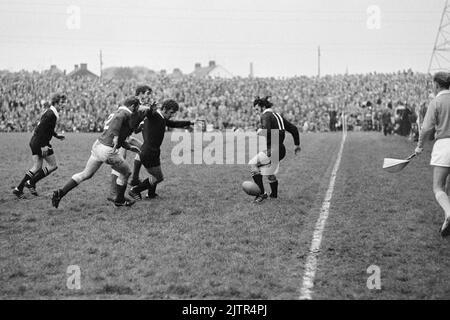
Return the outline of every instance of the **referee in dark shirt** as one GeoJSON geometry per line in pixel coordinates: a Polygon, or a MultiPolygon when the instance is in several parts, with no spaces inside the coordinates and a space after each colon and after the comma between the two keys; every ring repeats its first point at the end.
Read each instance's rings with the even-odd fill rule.
{"type": "Polygon", "coordinates": [[[13,190],[13,194],[20,199],[24,198],[23,188],[27,187],[32,195],[37,196],[36,187],[36,183],[53,172],[57,169],[57,164],[53,149],[50,143],[52,136],[60,140],[65,140],[64,136],[60,135],[55,132],[56,123],[59,118],[59,111],[67,104],[67,97],[63,94],[55,94],[51,99],[51,104],[49,108],[44,111],[35,129],[29,144],[31,149],[34,166],[26,172],[25,176],[17,187],[13,190]],[[44,159],[47,164],[47,166],[43,168],[43,163],[44,159]]]}
{"type": "Polygon", "coordinates": [[[161,169],[160,154],[160,148],[164,138],[166,127],[175,128],[184,128],[193,125],[193,122],[189,121],[174,121],[169,119],[179,110],[179,106],[177,102],[173,100],[165,100],[161,108],[156,110],[152,109],[149,110],[145,119],[142,133],[144,142],[141,148],[140,159],[142,164],[150,175],[150,177],[131,189],[129,193],[130,197],[136,200],[142,200],[141,191],[148,190],[148,198],[154,198],[157,196],[156,191],[156,185],[163,181],[163,174],[161,169]]]}

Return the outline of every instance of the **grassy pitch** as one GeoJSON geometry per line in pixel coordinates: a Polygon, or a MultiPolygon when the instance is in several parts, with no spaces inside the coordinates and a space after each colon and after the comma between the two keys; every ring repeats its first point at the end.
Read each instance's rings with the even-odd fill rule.
{"type": "MultiPolygon", "coordinates": [[[[162,164],[165,180],[158,188],[159,199],[141,201],[131,208],[114,208],[106,199],[109,190],[110,168],[103,166],[92,179],[85,182],[63,199],[58,210],[51,207],[50,192],[62,186],[71,176],[83,168],[97,136],[92,134],[68,134],[66,141],[53,143],[60,168],[37,187],[41,197],[17,201],[9,189],[18,183],[31,162],[28,144],[30,134],[1,134],[0,199],[0,298],[68,298],[233,299],[295,299],[299,297],[304,265],[308,254],[312,235],[339,147],[341,136],[337,134],[302,134],[302,153],[294,157],[292,138],[287,136],[287,157],[282,163],[278,177],[280,181],[280,198],[257,205],[241,189],[242,180],[251,180],[247,165],[173,165],[169,159],[173,144],[167,135],[162,152],[162,164]],[[81,290],[67,289],[67,267],[75,264],[81,269],[81,290]]],[[[323,239],[313,294],[313,298],[361,298],[368,299],[391,298],[450,298],[450,292],[450,243],[439,238],[438,231],[443,215],[435,203],[431,189],[431,170],[427,164],[428,152],[415,160],[402,172],[394,175],[383,172],[381,166],[383,157],[406,156],[413,148],[411,143],[397,137],[386,137],[371,133],[349,133],[345,146],[323,239]],[[381,290],[369,290],[366,285],[369,265],[378,265],[381,271],[381,290]]]]}

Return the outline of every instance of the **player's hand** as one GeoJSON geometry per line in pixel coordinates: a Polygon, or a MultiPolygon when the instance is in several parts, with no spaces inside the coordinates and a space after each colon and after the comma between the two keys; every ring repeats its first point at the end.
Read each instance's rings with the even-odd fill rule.
{"type": "Polygon", "coordinates": [[[61,140],[65,140],[65,136],[63,135],[58,135],[54,138],[61,140]]]}
{"type": "Polygon", "coordinates": [[[300,146],[296,146],[294,151],[296,156],[298,154],[301,152],[301,147],[300,146]]]}
{"type": "Polygon", "coordinates": [[[114,154],[117,151],[118,147],[118,136],[114,136],[113,139],[113,150],[112,150],[114,154]]]}
{"type": "Polygon", "coordinates": [[[155,101],[153,101],[150,105],[149,107],[152,112],[156,111],[157,107],[157,102],[155,101]]]}
{"type": "Polygon", "coordinates": [[[43,147],[41,149],[43,159],[44,158],[48,156],[49,149],[48,146],[43,147]]]}
{"type": "Polygon", "coordinates": [[[418,146],[417,146],[414,152],[415,152],[416,155],[420,155],[423,151],[423,148],[418,146]]]}
{"type": "Polygon", "coordinates": [[[136,153],[140,153],[140,149],[136,146],[132,145],[130,145],[129,151],[136,153]]]}

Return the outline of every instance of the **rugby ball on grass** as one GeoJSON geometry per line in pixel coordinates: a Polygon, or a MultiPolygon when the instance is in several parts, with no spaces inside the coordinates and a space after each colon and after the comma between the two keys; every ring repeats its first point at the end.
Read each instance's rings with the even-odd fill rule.
{"type": "Polygon", "coordinates": [[[244,191],[245,192],[249,195],[252,196],[256,196],[260,194],[261,193],[260,189],[256,183],[252,181],[245,181],[242,183],[242,187],[244,191]]]}

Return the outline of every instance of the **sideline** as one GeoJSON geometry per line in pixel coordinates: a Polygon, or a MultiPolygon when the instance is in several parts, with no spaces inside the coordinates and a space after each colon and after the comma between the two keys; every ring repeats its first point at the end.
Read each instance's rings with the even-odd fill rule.
{"type": "Polygon", "coordinates": [[[340,148],[331,174],[330,181],[324,200],[321,207],[320,215],[316,223],[311,245],[305,265],[303,279],[299,299],[304,300],[312,300],[312,290],[314,286],[314,282],[317,266],[317,262],[326,221],[329,215],[329,210],[334,189],[337,174],[340,164],[347,134],[346,121],[344,121],[343,132],[340,148]]]}

